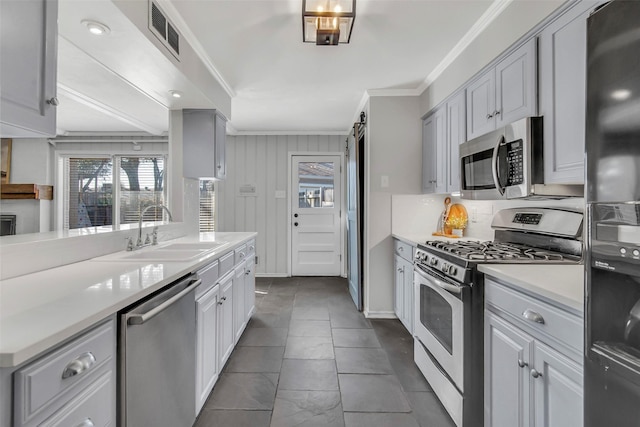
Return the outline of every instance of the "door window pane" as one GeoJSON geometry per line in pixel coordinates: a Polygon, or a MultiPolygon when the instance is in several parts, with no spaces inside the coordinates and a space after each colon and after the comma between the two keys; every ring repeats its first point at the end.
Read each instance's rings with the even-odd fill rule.
{"type": "Polygon", "coordinates": [[[113,164],[111,158],[70,158],[68,165],[67,191],[64,197],[68,197],[68,202],[65,207],[65,228],[70,229],[108,225],[113,225],[112,210],[113,206],[112,199],[113,164]]]}
{"type": "MultiPolygon", "coordinates": [[[[164,157],[120,157],[120,220],[121,224],[138,222],[141,212],[148,206],[164,204],[164,157]]],[[[164,210],[160,208],[146,210],[143,221],[163,221],[164,210]]]]}
{"type": "Polygon", "coordinates": [[[215,231],[215,180],[200,180],[199,215],[199,232],[211,232],[215,231]]]}
{"type": "Polygon", "coordinates": [[[334,162],[300,162],[298,165],[298,178],[299,186],[298,190],[299,208],[334,208],[333,198],[334,194],[334,162]]]}

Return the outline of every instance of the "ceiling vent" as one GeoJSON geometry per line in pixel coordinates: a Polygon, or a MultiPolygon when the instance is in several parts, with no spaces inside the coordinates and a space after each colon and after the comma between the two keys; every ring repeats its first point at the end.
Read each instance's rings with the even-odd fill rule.
{"type": "Polygon", "coordinates": [[[180,35],[179,33],[167,18],[163,11],[158,6],[156,3],[150,0],[149,3],[149,28],[151,31],[172,54],[175,58],[179,60],[180,44],[180,35]]]}

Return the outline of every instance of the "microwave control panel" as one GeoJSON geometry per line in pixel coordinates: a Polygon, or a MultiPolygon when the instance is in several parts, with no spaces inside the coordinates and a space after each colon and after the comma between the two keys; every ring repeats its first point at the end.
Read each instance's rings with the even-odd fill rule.
{"type": "Polygon", "coordinates": [[[507,151],[508,177],[508,181],[509,185],[518,185],[523,183],[523,172],[524,160],[523,143],[522,138],[518,140],[506,143],[507,151]]]}

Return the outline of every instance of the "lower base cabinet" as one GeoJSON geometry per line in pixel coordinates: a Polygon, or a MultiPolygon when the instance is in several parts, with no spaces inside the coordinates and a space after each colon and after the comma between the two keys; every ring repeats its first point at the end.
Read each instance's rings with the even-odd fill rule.
{"type": "Polygon", "coordinates": [[[236,267],[233,282],[233,296],[234,338],[234,343],[238,342],[246,326],[245,297],[245,264],[244,262],[236,267]]]}
{"type": "Polygon", "coordinates": [[[233,309],[234,305],[233,296],[233,286],[235,270],[231,270],[219,281],[220,293],[218,324],[218,365],[220,370],[223,368],[230,355],[233,350],[235,343],[234,322],[233,309]]]}
{"type": "Polygon", "coordinates": [[[397,239],[394,242],[395,251],[394,252],[394,310],[396,315],[406,328],[409,333],[413,333],[414,290],[413,281],[413,255],[416,248],[397,239]]]}
{"type": "Polygon", "coordinates": [[[248,323],[251,316],[252,316],[255,309],[255,261],[251,258],[246,261],[245,272],[245,301],[245,321],[248,323]]]}
{"type": "Polygon", "coordinates": [[[561,324],[563,319],[572,319],[572,315],[544,305],[539,301],[522,297],[515,305],[503,297],[509,293],[500,291],[500,306],[493,305],[493,289],[500,285],[488,280],[486,288],[487,308],[484,319],[485,356],[484,417],[484,427],[583,427],[583,370],[579,360],[579,348],[568,348],[566,354],[550,346],[550,342],[557,343],[552,337],[555,333],[551,328],[566,330],[575,327],[575,322],[568,320],[566,325],[561,324]],[[530,309],[549,322],[536,323],[532,328],[520,321],[530,309]],[[538,329],[550,327],[548,332],[538,333],[538,329]]]}
{"type": "Polygon", "coordinates": [[[196,414],[200,412],[218,378],[218,347],[217,343],[218,327],[218,308],[220,300],[219,291],[219,285],[216,285],[196,300],[196,308],[197,336],[196,343],[197,347],[196,352],[196,414]]]}

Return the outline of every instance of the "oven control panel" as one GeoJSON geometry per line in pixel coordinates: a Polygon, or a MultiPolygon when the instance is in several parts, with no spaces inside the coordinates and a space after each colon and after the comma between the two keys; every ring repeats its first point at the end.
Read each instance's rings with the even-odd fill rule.
{"type": "Polygon", "coordinates": [[[435,270],[446,276],[454,279],[459,282],[464,283],[468,280],[468,269],[464,266],[456,264],[441,257],[418,248],[416,251],[415,260],[416,265],[420,267],[424,271],[435,270]]]}

